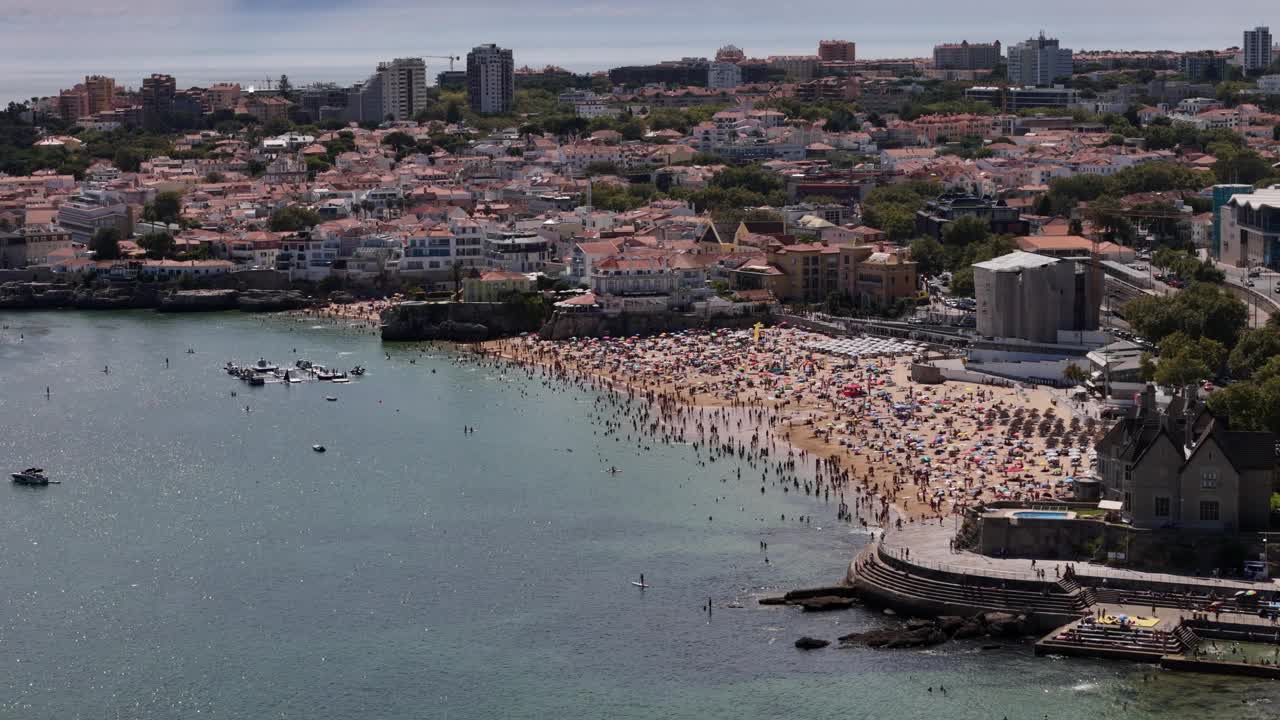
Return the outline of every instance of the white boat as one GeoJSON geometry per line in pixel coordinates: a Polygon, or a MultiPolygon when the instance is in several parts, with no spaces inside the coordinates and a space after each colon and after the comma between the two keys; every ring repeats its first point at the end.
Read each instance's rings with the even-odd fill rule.
{"type": "Polygon", "coordinates": [[[273,373],[278,370],[278,367],[264,360],[264,358],[260,358],[252,367],[254,371],[262,373],[273,373]]]}

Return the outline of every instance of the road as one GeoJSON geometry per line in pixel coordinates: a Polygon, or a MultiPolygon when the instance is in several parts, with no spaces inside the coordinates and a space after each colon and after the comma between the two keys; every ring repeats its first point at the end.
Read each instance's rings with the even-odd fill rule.
{"type": "Polygon", "coordinates": [[[1280,311],[1280,295],[1276,291],[1280,286],[1280,273],[1265,271],[1252,279],[1254,285],[1251,289],[1245,286],[1249,280],[1246,269],[1218,263],[1217,267],[1223,271],[1226,276],[1228,288],[1249,307],[1250,327],[1258,327],[1266,324],[1271,315],[1280,311]],[[1260,300],[1258,296],[1263,296],[1266,300],[1260,300]]]}

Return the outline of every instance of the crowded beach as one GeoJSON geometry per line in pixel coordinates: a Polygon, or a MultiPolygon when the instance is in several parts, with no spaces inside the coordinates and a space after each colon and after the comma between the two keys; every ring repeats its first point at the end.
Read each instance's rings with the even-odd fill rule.
{"type": "Polygon", "coordinates": [[[1073,477],[1087,475],[1095,460],[1092,446],[1101,429],[1094,419],[1073,417],[1067,404],[1047,389],[949,382],[941,385],[917,384],[910,379],[910,360],[924,349],[908,343],[870,339],[836,340],[794,328],[689,331],[646,338],[590,338],[556,342],[524,337],[486,343],[482,352],[568,380],[613,389],[641,407],[650,435],[689,438],[762,463],[762,491],[770,470],[795,489],[839,503],[838,517],[868,525],[937,522],[972,505],[1001,500],[1022,501],[1068,499],[1074,494],[1073,477]]]}

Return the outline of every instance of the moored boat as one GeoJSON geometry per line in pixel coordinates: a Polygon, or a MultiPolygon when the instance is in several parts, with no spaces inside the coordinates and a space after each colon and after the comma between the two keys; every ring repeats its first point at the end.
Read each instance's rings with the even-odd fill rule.
{"type": "Polygon", "coordinates": [[[12,473],[11,476],[14,483],[25,485],[41,486],[50,484],[50,481],[41,468],[29,468],[20,472],[12,473]]]}

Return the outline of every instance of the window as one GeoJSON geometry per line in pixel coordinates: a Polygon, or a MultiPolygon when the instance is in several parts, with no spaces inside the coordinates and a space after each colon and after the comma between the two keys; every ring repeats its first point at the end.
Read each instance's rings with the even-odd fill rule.
{"type": "Polygon", "coordinates": [[[1219,503],[1216,501],[1201,501],[1199,515],[1201,521],[1219,521],[1219,503]]]}
{"type": "Polygon", "coordinates": [[[1168,517],[1170,514],[1170,498],[1166,497],[1156,497],[1154,500],[1154,515],[1158,517],[1168,517]]]}
{"type": "Polygon", "coordinates": [[[1216,469],[1202,469],[1200,487],[1203,489],[1216,489],[1218,486],[1218,479],[1216,469]]]}

